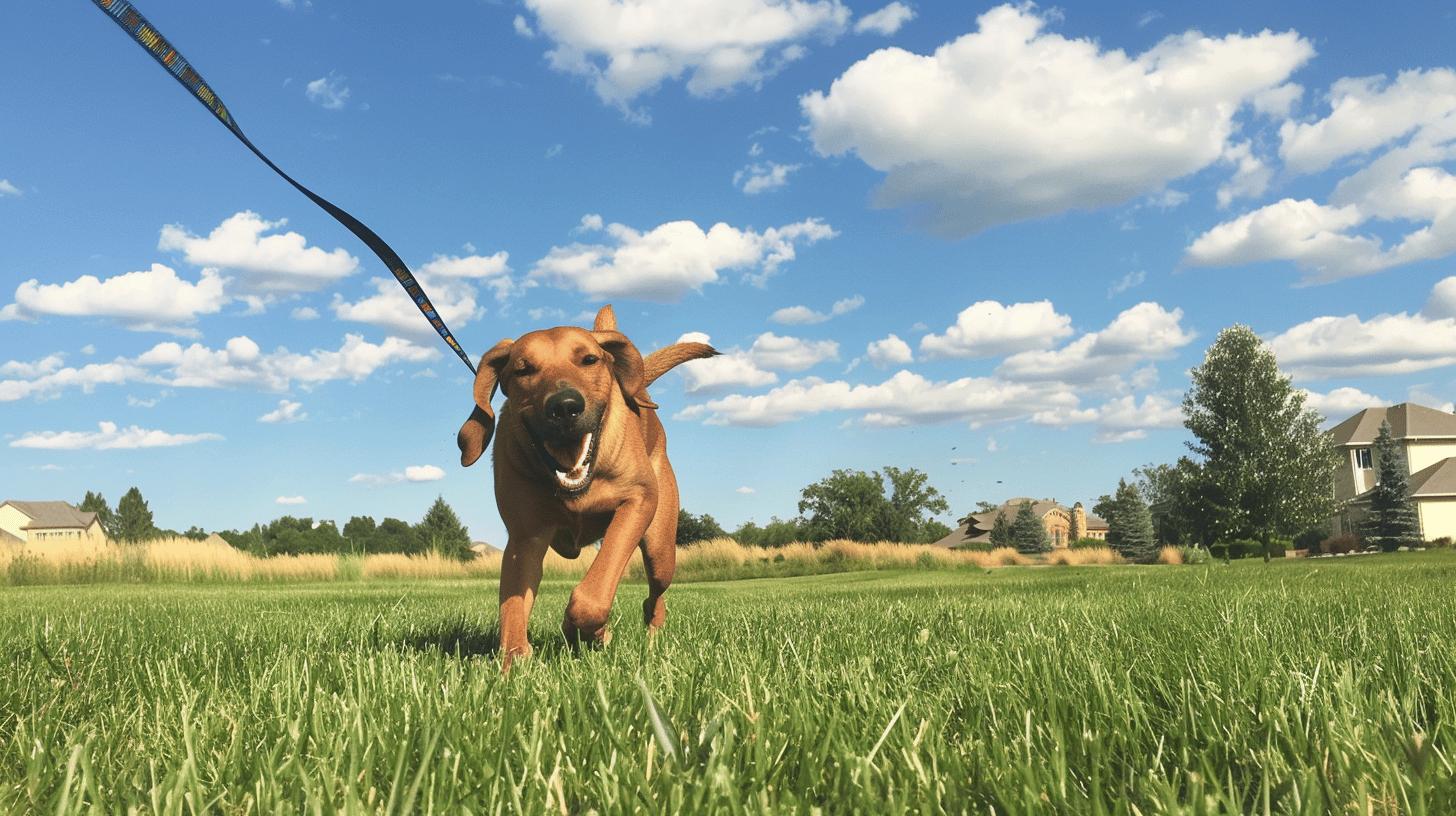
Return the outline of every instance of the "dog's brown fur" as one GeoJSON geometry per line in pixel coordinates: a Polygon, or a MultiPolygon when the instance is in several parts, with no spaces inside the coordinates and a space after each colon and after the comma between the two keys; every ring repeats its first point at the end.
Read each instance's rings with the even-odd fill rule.
{"type": "MultiPolygon", "coordinates": [[[[653,629],[663,626],[666,612],[664,594],[673,578],[679,501],[675,476],[667,456],[664,429],[645,387],[671,368],[686,361],[717,355],[706,343],[680,343],[660,349],[644,360],[632,342],[618,331],[610,305],[602,307],[590,332],[576,327],[557,327],[502,341],[482,356],[474,385],[474,409],[457,436],[463,467],[475,463],[498,430],[494,461],[496,503],[508,533],[500,583],[500,620],[503,667],[508,669],[513,659],[531,655],[526,625],[541,577],[546,547],[575,559],[583,546],[602,538],[601,549],[567,604],[563,630],[569,642],[607,643],[610,635],[606,625],[616,590],[634,547],[641,547],[650,590],[643,607],[645,625],[653,629]],[[563,494],[541,454],[542,444],[527,423],[539,421],[546,399],[567,385],[584,395],[589,410],[602,410],[589,486],[580,496],[563,494]],[[497,386],[507,395],[497,421],[489,403],[497,386]]],[[[563,461],[557,451],[549,452],[556,462],[563,461]]]]}

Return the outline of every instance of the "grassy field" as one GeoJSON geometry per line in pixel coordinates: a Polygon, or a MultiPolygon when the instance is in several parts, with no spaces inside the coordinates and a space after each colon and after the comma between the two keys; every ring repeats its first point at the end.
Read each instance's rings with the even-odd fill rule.
{"type": "Polygon", "coordinates": [[[1427,553],[1348,559],[1200,566],[906,570],[685,585],[672,589],[669,629],[650,641],[635,618],[643,586],[624,585],[610,647],[573,657],[556,631],[570,584],[549,582],[532,623],[537,658],[503,678],[494,659],[494,582],[489,580],[230,585],[162,584],[8,587],[0,595],[0,812],[363,812],[699,813],[710,812],[1413,813],[1456,813],[1451,721],[1456,712],[1456,555],[1427,553]]]}

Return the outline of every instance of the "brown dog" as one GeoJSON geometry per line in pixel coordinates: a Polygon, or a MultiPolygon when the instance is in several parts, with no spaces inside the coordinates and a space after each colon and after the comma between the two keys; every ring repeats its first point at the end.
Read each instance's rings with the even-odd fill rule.
{"type": "Polygon", "coordinates": [[[680,343],[658,350],[644,360],[632,342],[619,332],[610,305],[598,312],[592,332],[574,327],[553,328],[502,341],[482,356],[474,384],[475,407],[457,435],[463,467],[474,464],[499,429],[494,457],[496,501],[508,534],[500,582],[502,666],[531,653],[526,629],[548,545],[566,558],[577,558],[582,547],[602,538],[601,550],[570,598],[562,628],[569,643],[609,641],[606,624],[618,584],[634,547],[641,547],[650,589],[642,610],[647,627],[662,627],[666,610],[663,595],[673,578],[679,501],[675,477],[667,457],[664,429],[645,387],[677,364],[719,353],[704,343],[680,343]],[[497,386],[507,396],[497,422],[490,403],[497,386]]]}

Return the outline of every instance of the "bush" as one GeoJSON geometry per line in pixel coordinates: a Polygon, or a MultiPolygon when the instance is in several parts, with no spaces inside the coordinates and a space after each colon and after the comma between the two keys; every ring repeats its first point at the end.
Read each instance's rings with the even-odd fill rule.
{"type": "Polygon", "coordinates": [[[1321,542],[1327,537],[1328,531],[1322,528],[1310,528],[1296,536],[1293,540],[1293,549],[1300,550],[1307,550],[1311,555],[1320,551],[1321,542]]]}
{"type": "Polygon", "coordinates": [[[1087,549],[1108,547],[1106,541],[1099,539],[1088,537],[1083,537],[1072,541],[1067,545],[1071,549],[1087,549]]]}
{"type": "Polygon", "coordinates": [[[1427,542],[1427,546],[1431,548],[1450,548],[1454,542],[1451,536],[1442,536],[1427,542]]]}
{"type": "Polygon", "coordinates": [[[1245,539],[1241,539],[1228,542],[1222,542],[1216,543],[1210,547],[1210,553],[1213,558],[1224,559],[1238,559],[1262,554],[1263,548],[1261,542],[1245,539]]]}
{"type": "Polygon", "coordinates": [[[1157,563],[1168,565],[1180,565],[1184,563],[1182,552],[1178,547],[1170,546],[1165,546],[1160,549],[1157,561],[1157,563]]]}
{"type": "Polygon", "coordinates": [[[1353,533],[1346,533],[1327,538],[1320,542],[1319,551],[1326,554],[1344,554],[1360,550],[1361,539],[1353,533]]]}
{"type": "Polygon", "coordinates": [[[1206,564],[1210,562],[1211,558],[1209,550],[1200,547],[1184,546],[1178,548],[1184,564],[1206,564]]]}

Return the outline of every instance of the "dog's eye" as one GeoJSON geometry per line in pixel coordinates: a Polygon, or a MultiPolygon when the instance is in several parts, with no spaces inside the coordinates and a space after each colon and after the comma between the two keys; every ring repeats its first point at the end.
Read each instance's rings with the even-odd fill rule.
{"type": "Polygon", "coordinates": [[[581,361],[581,365],[586,366],[595,365],[600,359],[597,355],[588,354],[583,357],[581,361]]]}
{"type": "Polygon", "coordinates": [[[517,376],[527,376],[535,373],[535,367],[528,363],[522,362],[517,368],[515,372],[517,376]]]}

